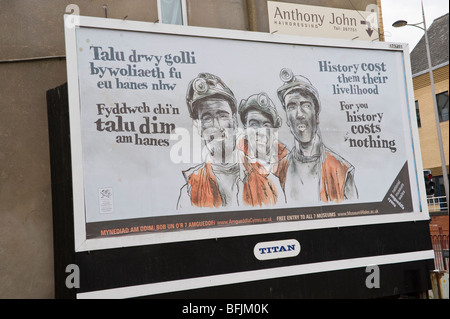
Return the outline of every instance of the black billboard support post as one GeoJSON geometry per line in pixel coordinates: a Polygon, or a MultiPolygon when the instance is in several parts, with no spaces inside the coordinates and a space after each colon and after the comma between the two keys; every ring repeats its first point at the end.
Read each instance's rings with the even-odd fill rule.
{"type": "Polygon", "coordinates": [[[72,176],[69,117],[69,109],[66,83],[47,92],[47,103],[51,172],[51,180],[53,220],[54,264],[55,296],[57,298],[72,299],[76,298],[76,289],[69,289],[66,284],[66,280],[69,274],[66,270],[70,269],[70,265],[76,265],[76,259],[74,247],[74,226],[72,192],[72,176]]]}

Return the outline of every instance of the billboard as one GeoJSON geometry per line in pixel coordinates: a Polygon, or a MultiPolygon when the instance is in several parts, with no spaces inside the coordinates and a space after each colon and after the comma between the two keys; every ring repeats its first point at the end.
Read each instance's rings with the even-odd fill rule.
{"type": "Polygon", "coordinates": [[[386,43],[305,38],[295,36],[176,26],[138,22],[80,17],[79,25],[66,24],[66,42],[70,112],[76,251],[80,251],[278,232],[428,219],[425,197],[418,185],[424,182],[417,173],[422,171],[418,141],[407,46],[386,43]]]}

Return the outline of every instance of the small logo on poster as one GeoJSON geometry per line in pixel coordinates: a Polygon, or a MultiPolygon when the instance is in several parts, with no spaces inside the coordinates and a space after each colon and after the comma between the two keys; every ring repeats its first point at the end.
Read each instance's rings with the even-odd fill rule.
{"type": "Polygon", "coordinates": [[[255,257],[259,260],[266,260],[283,258],[296,257],[300,252],[301,247],[299,242],[293,238],[289,240],[276,241],[266,242],[262,242],[255,245],[254,249],[254,253],[255,257]]]}
{"type": "Polygon", "coordinates": [[[113,213],[114,211],[113,198],[113,189],[111,188],[99,188],[98,191],[99,205],[99,209],[100,213],[113,213]]]}

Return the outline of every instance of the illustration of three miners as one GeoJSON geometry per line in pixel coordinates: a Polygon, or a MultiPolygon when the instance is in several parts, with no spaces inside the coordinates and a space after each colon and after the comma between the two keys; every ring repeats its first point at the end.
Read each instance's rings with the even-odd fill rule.
{"type": "Polygon", "coordinates": [[[203,156],[204,162],[183,172],[186,183],[181,189],[177,207],[195,206],[200,207],[224,207],[232,205],[269,206],[279,203],[332,202],[340,202],[346,199],[356,199],[358,195],[354,180],[354,166],[323,144],[318,124],[321,105],[318,92],[307,78],[293,74],[290,69],[281,69],[280,76],[283,83],[276,91],[286,115],[286,122],[294,139],[294,147],[289,152],[283,144],[279,143],[277,131],[281,127],[282,121],[272,100],[264,92],[252,95],[238,103],[232,91],[218,76],[207,73],[201,73],[189,83],[186,99],[189,113],[203,141],[203,156]],[[238,115],[244,127],[244,133],[238,134],[238,115]]]}

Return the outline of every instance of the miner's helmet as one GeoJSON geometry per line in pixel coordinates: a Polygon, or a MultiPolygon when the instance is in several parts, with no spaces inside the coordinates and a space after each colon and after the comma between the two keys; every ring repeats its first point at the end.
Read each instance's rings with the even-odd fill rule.
{"type": "Polygon", "coordinates": [[[212,97],[217,97],[226,99],[229,103],[233,114],[235,114],[237,110],[237,103],[233,93],[228,87],[218,76],[208,73],[200,73],[196,78],[190,81],[187,92],[186,100],[191,118],[196,119],[198,118],[198,114],[196,106],[196,102],[200,101],[200,100],[212,97]]]}
{"type": "Polygon", "coordinates": [[[248,112],[253,109],[261,112],[269,116],[272,121],[273,127],[277,128],[281,127],[281,119],[276,110],[276,108],[273,102],[266,93],[262,92],[262,93],[252,95],[247,98],[242,100],[239,106],[238,112],[240,116],[241,121],[245,126],[246,120],[246,116],[248,112]]]}
{"type": "Polygon", "coordinates": [[[316,113],[319,114],[321,109],[321,105],[318,92],[316,88],[312,85],[308,78],[300,75],[294,75],[290,69],[284,68],[280,71],[280,79],[285,83],[277,90],[277,94],[284,108],[286,111],[286,107],[284,99],[287,94],[293,91],[298,90],[303,95],[309,95],[313,99],[315,106],[316,113]]]}

